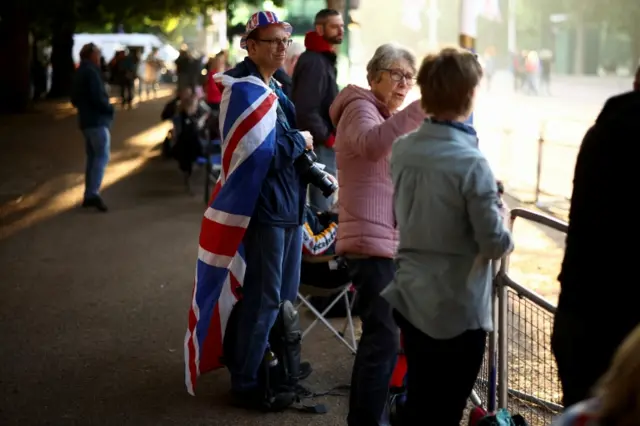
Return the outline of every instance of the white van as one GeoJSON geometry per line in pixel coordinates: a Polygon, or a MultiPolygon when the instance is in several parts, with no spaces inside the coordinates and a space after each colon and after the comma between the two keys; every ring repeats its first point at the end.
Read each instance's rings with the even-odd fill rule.
{"type": "Polygon", "coordinates": [[[79,54],[81,49],[85,44],[92,43],[96,44],[101,50],[106,61],[109,62],[118,50],[124,50],[128,48],[137,48],[141,50],[143,59],[150,53],[153,47],[158,47],[158,57],[164,62],[168,71],[173,71],[175,66],[175,62],[180,52],[172,46],[164,42],[158,37],[152,34],[130,33],[115,33],[101,34],[79,33],[74,35],[74,44],[72,52],[74,61],[77,65],[80,61],[79,54]]]}

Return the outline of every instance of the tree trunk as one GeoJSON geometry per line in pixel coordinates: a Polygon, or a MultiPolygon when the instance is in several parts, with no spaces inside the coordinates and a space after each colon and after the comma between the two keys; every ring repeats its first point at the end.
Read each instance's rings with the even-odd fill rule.
{"type": "Polygon", "coordinates": [[[4,112],[24,112],[30,103],[31,84],[29,34],[29,23],[26,10],[19,6],[4,15],[0,25],[0,109],[4,112]]]}
{"type": "MultiPolygon", "coordinates": [[[[48,96],[50,98],[59,98],[66,97],[70,95],[75,67],[74,61],[72,56],[73,42],[73,37],[75,29],[75,22],[68,19],[56,20],[52,26],[52,38],[51,44],[52,48],[51,59],[52,72],[51,85],[51,89],[48,96]]],[[[72,16],[66,13],[66,17],[72,16]]]]}

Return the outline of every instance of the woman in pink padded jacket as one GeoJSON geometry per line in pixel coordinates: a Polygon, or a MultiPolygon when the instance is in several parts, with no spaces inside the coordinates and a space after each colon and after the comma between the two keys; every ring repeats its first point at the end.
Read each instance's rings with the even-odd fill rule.
{"type": "Polygon", "coordinates": [[[370,90],[351,85],[342,90],[330,107],[330,116],[337,129],[335,147],[339,180],[339,195],[340,199],[337,253],[347,256],[353,275],[353,283],[357,289],[363,329],[352,373],[348,421],[349,426],[375,426],[388,424],[388,415],[385,411],[388,388],[398,349],[398,331],[392,315],[392,307],[378,295],[393,279],[395,271],[394,258],[398,240],[392,207],[393,189],[390,175],[389,160],[392,145],[398,137],[418,128],[425,117],[418,100],[399,110],[415,81],[416,68],[415,57],[404,48],[386,43],[378,48],[366,67],[370,90]]]}

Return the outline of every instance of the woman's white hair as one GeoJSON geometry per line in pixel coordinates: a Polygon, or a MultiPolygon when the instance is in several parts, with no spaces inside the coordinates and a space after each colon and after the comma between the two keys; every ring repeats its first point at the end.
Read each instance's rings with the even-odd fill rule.
{"type": "Polygon", "coordinates": [[[367,72],[367,79],[369,83],[378,80],[381,72],[390,68],[394,62],[401,60],[406,60],[414,71],[416,71],[416,59],[414,54],[408,49],[402,46],[391,43],[381,45],[377,48],[373,56],[369,61],[366,68],[367,72]]]}
{"type": "Polygon", "coordinates": [[[289,58],[293,58],[300,55],[305,51],[305,47],[301,44],[296,42],[293,42],[288,48],[286,54],[288,59],[289,58]]]}

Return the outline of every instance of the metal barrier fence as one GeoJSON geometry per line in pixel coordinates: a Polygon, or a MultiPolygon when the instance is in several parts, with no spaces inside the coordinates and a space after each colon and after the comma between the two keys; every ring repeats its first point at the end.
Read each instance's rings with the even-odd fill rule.
{"type": "Polygon", "coordinates": [[[542,209],[554,213],[566,213],[569,207],[575,163],[581,142],[586,132],[592,123],[588,120],[580,121],[558,117],[530,123],[526,126],[512,128],[494,129],[492,133],[500,141],[490,154],[496,173],[504,182],[509,193],[523,202],[533,204],[542,209]]]}
{"type": "MultiPolygon", "coordinates": [[[[490,334],[484,363],[472,399],[479,397],[483,405],[491,411],[497,407],[506,408],[512,413],[521,413],[531,426],[545,426],[550,424],[553,417],[562,410],[562,395],[555,360],[551,351],[551,333],[555,306],[532,291],[515,282],[508,274],[509,255],[501,263],[494,280],[494,306],[495,324],[494,331],[490,334]]],[[[511,210],[511,230],[516,219],[521,218],[566,234],[567,224],[552,217],[521,208],[511,210]]]]}

